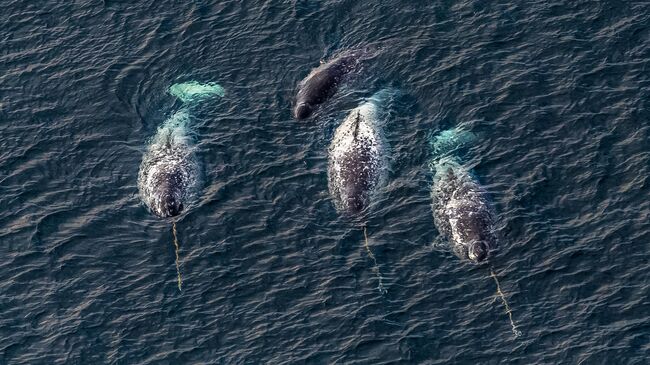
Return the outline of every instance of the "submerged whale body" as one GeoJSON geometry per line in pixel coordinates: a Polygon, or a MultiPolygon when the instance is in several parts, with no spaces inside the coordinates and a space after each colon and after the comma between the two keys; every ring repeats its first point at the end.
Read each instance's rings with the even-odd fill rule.
{"type": "Polygon", "coordinates": [[[467,168],[462,165],[457,158],[445,154],[454,146],[467,142],[470,138],[468,133],[459,130],[445,131],[434,142],[434,151],[439,154],[432,164],[435,174],[431,191],[434,222],[439,232],[451,243],[453,251],[462,259],[467,259],[476,263],[481,262],[488,258],[491,252],[497,248],[497,239],[494,228],[494,214],[490,206],[487,194],[478,181],[467,168]]]}
{"type": "Polygon", "coordinates": [[[350,213],[357,213],[365,209],[369,204],[372,193],[385,182],[387,173],[388,159],[388,148],[382,129],[383,123],[382,106],[386,99],[392,92],[388,90],[383,90],[373,96],[366,102],[351,111],[341,125],[337,128],[329,150],[328,177],[329,190],[334,199],[335,205],[339,210],[350,213]]]}
{"type": "MultiPolygon", "coordinates": [[[[190,118],[189,111],[185,108],[176,112],[159,127],[156,134],[151,140],[140,166],[138,181],[138,185],[141,197],[146,206],[156,215],[163,218],[177,216],[181,214],[191,202],[198,188],[199,174],[199,166],[194,153],[195,149],[191,135],[190,118]]],[[[191,81],[185,83],[175,84],[170,87],[169,92],[185,103],[201,100],[212,95],[224,96],[224,91],[222,87],[214,83],[201,84],[197,82],[191,81]]]]}
{"type": "Polygon", "coordinates": [[[331,98],[336,92],[345,75],[354,70],[357,66],[363,54],[361,51],[352,51],[341,54],[329,61],[322,64],[311,72],[299,85],[299,89],[296,98],[293,113],[294,117],[299,120],[305,119],[311,116],[316,107],[331,98]]]}
{"type": "Polygon", "coordinates": [[[222,97],[226,94],[224,90],[219,84],[213,82],[207,83],[199,83],[195,81],[181,83],[172,85],[169,89],[169,93],[185,103],[197,101],[210,96],[216,95],[222,97]]]}

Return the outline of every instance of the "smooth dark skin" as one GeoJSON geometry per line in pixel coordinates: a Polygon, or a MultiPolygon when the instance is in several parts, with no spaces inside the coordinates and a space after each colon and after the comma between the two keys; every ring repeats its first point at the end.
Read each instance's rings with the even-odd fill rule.
{"type": "Polygon", "coordinates": [[[297,120],[302,120],[311,116],[316,108],[321,104],[325,102],[335,94],[344,76],[354,69],[354,65],[359,57],[355,54],[351,54],[336,58],[318,67],[310,78],[306,79],[302,82],[296,98],[293,114],[297,120]]]}

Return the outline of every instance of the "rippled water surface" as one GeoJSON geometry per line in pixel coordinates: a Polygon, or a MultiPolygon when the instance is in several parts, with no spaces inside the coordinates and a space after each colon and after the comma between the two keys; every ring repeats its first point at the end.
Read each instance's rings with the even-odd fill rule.
{"type": "Polygon", "coordinates": [[[128,2],[107,0],[47,1],[7,0],[0,3],[0,278],[0,364],[244,364],[279,363],[568,364],[646,364],[650,355],[650,149],[650,3],[631,1],[403,1],[150,1],[128,2]],[[480,136],[465,160],[488,191],[498,217],[502,248],[492,260],[522,335],[515,339],[487,266],[474,266],[455,258],[434,227],[430,207],[429,136],[461,123],[480,136]],[[178,221],[183,292],[177,290],[170,220],[157,219],[142,205],[137,188],[138,169],[149,139],[180,104],[165,91],[173,83],[186,80],[217,81],[227,93],[191,108],[203,183],[196,202],[178,221]],[[327,188],[327,149],[335,129],[349,111],[374,92],[390,85],[403,93],[393,106],[384,131],[391,149],[389,178],[362,223],[337,214],[327,188]],[[307,121],[295,122],[290,113],[297,84],[320,60],[358,46],[379,51],[354,74],[336,96],[307,121]],[[363,237],[364,222],[388,293],[381,295],[363,237]]]}

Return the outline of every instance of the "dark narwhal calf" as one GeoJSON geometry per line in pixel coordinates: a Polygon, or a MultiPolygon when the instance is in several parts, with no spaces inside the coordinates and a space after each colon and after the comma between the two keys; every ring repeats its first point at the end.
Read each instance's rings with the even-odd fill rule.
{"type": "Polygon", "coordinates": [[[363,55],[363,51],[348,51],[328,61],[323,63],[315,69],[303,80],[299,84],[293,112],[294,117],[299,120],[305,119],[312,115],[315,109],[335,94],[339,85],[343,80],[344,76],[355,69],[363,55]]]}
{"type": "MultiPolygon", "coordinates": [[[[194,145],[191,137],[190,116],[187,107],[176,112],[161,125],[151,140],[140,166],[138,181],[138,186],[141,198],[150,211],[159,217],[164,218],[177,217],[191,204],[199,186],[199,167],[194,152],[194,145]]],[[[224,92],[222,87],[213,83],[201,84],[194,81],[172,85],[168,91],[186,104],[199,100],[211,95],[223,96],[224,92]]],[[[176,246],[176,262],[178,278],[178,288],[181,289],[181,279],[178,258],[178,243],[176,237],[176,226],[174,221],[173,226],[174,242],[176,246]]]]}
{"type": "MultiPolygon", "coordinates": [[[[454,252],[462,259],[468,260],[474,263],[480,263],[486,261],[497,248],[498,241],[495,229],[495,215],[489,202],[487,194],[471,171],[461,163],[459,159],[453,155],[453,151],[474,140],[475,135],[458,128],[443,132],[435,138],[433,143],[434,155],[431,166],[435,174],[431,190],[433,218],[439,233],[449,241],[454,252]]],[[[494,279],[509,316],[513,332],[517,337],[521,334],[517,329],[512,318],[512,314],[504,295],[501,291],[498,280],[492,269],[491,274],[494,279]]]]}
{"type": "MultiPolygon", "coordinates": [[[[383,133],[383,104],[394,91],[388,90],[382,90],[374,95],[366,102],[351,111],[343,122],[337,129],[329,149],[328,180],[329,189],[337,209],[345,214],[354,215],[361,213],[370,204],[372,196],[386,181],[388,165],[388,146],[383,133]]],[[[367,239],[366,230],[364,225],[365,246],[369,255],[375,263],[375,269],[379,282],[379,292],[385,292],[375,257],[370,250],[367,239]]]]}

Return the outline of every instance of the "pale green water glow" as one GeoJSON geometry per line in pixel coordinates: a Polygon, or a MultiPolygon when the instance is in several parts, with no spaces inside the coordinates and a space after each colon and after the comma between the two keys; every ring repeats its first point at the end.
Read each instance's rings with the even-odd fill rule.
{"type": "Polygon", "coordinates": [[[187,81],[189,82],[180,83],[170,86],[169,93],[178,98],[185,103],[201,99],[215,95],[222,97],[225,95],[225,90],[218,84],[213,82],[205,83],[201,83],[194,81],[187,81]]]}

